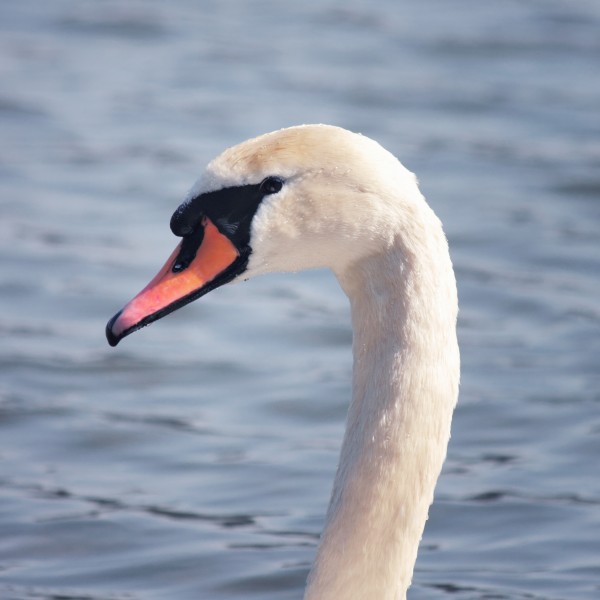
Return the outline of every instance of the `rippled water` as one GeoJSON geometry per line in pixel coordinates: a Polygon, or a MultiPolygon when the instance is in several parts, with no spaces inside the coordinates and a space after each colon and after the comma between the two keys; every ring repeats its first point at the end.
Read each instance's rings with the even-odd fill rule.
{"type": "Polygon", "coordinates": [[[600,4],[593,0],[344,2],[136,1],[3,2],[0,6],[0,291],[0,598],[66,600],[300,598],[317,543],[338,454],[349,391],[351,333],[346,300],[328,272],[268,277],[217,291],[109,350],[104,339],[104,322],[148,281],[175,245],[167,225],[171,214],[208,159],[225,147],[262,132],[301,122],[329,122],[362,132],[380,141],[420,175],[423,191],[446,225],[458,277],[461,306],[462,386],[448,458],[421,546],[410,598],[576,600],[600,598],[600,144],[600,4]]]}

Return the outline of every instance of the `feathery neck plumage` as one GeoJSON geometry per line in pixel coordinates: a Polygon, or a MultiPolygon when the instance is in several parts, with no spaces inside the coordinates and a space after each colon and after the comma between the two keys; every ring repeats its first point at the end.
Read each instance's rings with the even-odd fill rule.
{"type": "Polygon", "coordinates": [[[445,238],[438,221],[424,204],[424,217],[428,231],[426,236],[399,236],[391,247],[354,265],[338,277],[351,302],[353,330],[353,395],[347,418],[347,425],[325,527],[305,596],[305,600],[344,600],[370,598],[381,600],[403,600],[411,580],[419,543],[433,496],[434,488],[446,454],[452,414],[458,394],[459,357],[456,335],[456,287],[445,238]]]}

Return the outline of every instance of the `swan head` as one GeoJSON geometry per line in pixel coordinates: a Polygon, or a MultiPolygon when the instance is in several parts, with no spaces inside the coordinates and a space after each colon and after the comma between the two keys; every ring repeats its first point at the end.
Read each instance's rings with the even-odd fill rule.
{"type": "Polygon", "coordinates": [[[414,213],[425,203],[418,190],[415,177],[392,155],[371,139],[337,127],[321,125],[307,125],[284,129],[257,137],[226,150],[212,161],[171,218],[171,229],[182,241],[153,280],[107,324],[106,332],[109,343],[114,346],[125,336],[228,282],[270,272],[296,271],[310,268],[329,267],[340,277],[360,259],[381,251],[393,243],[403,223],[413,223],[414,213]]]}

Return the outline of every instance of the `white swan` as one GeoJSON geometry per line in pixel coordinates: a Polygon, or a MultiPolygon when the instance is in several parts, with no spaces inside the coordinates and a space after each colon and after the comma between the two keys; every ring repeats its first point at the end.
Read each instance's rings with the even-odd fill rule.
{"type": "Polygon", "coordinates": [[[452,413],[457,399],[459,378],[459,353],[456,336],[457,296],[454,275],[442,226],[419,192],[415,177],[375,141],[339,128],[310,124],[269,133],[229,149],[213,160],[171,220],[171,229],[184,239],[152,282],[107,324],[107,340],[113,346],[124,336],[226,282],[275,271],[291,271],[319,267],[331,267],[350,300],[353,330],[353,391],[339,463],[325,525],[304,598],[311,600],[403,600],[411,580],[417,551],[449,439],[452,413]]]}

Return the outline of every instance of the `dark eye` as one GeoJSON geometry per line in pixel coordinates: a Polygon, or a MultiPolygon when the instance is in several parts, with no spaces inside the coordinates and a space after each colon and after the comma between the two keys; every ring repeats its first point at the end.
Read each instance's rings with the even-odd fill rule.
{"type": "Polygon", "coordinates": [[[266,178],[261,182],[260,187],[260,191],[262,195],[269,195],[274,194],[280,191],[283,186],[284,181],[280,177],[272,176],[266,178]]]}

